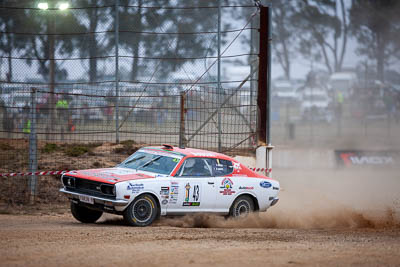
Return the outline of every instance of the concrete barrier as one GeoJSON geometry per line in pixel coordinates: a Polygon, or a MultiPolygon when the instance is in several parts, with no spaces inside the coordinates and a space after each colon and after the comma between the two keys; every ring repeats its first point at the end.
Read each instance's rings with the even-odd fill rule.
{"type": "MultiPolygon", "coordinates": [[[[272,158],[272,173],[276,168],[287,169],[327,169],[340,167],[353,168],[377,167],[386,168],[399,166],[400,162],[400,151],[388,150],[340,150],[317,148],[298,148],[278,147],[273,149],[272,158]]],[[[238,156],[235,158],[247,166],[259,168],[266,168],[266,147],[259,147],[256,151],[256,158],[238,156]]]]}
{"type": "MultiPolygon", "coordinates": [[[[272,172],[274,168],[299,168],[303,169],[312,168],[333,168],[336,166],[334,150],[330,149],[318,149],[312,148],[308,149],[300,148],[302,149],[290,148],[278,148],[273,149],[272,156],[272,172]]],[[[239,156],[234,158],[247,166],[259,168],[266,168],[266,147],[259,147],[256,151],[256,158],[239,156]]]]}

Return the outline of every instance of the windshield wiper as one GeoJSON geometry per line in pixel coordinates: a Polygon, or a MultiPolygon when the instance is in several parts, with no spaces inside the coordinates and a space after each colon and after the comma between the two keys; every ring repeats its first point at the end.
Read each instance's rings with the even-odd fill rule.
{"type": "MultiPolygon", "coordinates": [[[[123,164],[124,165],[129,164],[127,163],[131,163],[140,159],[142,159],[146,156],[143,155],[141,156],[140,156],[136,158],[130,159],[132,160],[127,161],[124,163],[123,164]]],[[[121,164],[123,163],[119,164],[121,165],[121,164]]]]}
{"type": "Polygon", "coordinates": [[[136,168],[136,170],[141,169],[139,168],[143,168],[147,166],[157,160],[161,158],[163,156],[160,156],[156,157],[153,159],[147,162],[139,167],[136,168]]]}

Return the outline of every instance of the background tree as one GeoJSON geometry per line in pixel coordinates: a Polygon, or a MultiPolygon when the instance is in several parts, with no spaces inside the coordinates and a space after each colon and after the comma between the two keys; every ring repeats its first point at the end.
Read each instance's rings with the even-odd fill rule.
{"type": "Polygon", "coordinates": [[[378,1],[372,0],[354,0],[350,12],[352,31],[357,39],[358,43],[358,53],[365,56],[376,60],[377,76],[379,80],[384,81],[384,68],[392,63],[394,58],[399,59],[400,55],[399,49],[400,47],[400,2],[396,0],[382,0],[378,1]]]}
{"type": "MultiPolygon", "coordinates": [[[[16,12],[16,10],[4,8],[0,8],[0,31],[5,33],[0,35],[0,50],[3,56],[7,58],[8,71],[6,77],[7,82],[11,82],[13,79],[13,70],[12,57],[19,51],[24,48],[24,43],[23,36],[14,34],[16,32],[21,31],[22,25],[26,18],[23,12],[16,12]]],[[[5,1],[2,3],[4,7],[11,4],[5,1]]]]}
{"type": "Polygon", "coordinates": [[[305,0],[297,1],[296,8],[296,15],[293,16],[293,23],[300,32],[299,36],[301,40],[300,51],[316,58],[322,58],[327,70],[331,73],[341,71],[347,46],[347,41],[349,28],[347,20],[346,8],[343,0],[325,0],[319,1],[305,0]]]}
{"type": "MultiPolygon", "coordinates": [[[[53,50],[56,59],[59,58],[65,58],[73,54],[79,46],[77,44],[77,35],[71,35],[71,33],[80,33],[85,32],[85,27],[80,22],[78,18],[69,10],[59,11],[61,10],[35,10],[29,9],[25,11],[26,18],[23,24],[25,31],[31,33],[36,33],[37,35],[30,35],[25,47],[23,54],[24,57],[37,59],[39,63],[38,73],[46,80],[49,76],[49,68],[50,56],[53,50]],[[51,46],[51,37],[54,41],[54,47],[51,46]]],[[[66,69],[64,69],[60,66],[59,61],[55,60],[56,68],[55,76],[58,81],[66,78],[68,74],[66,69]]],[[[30,65],[32,64],[32,60],[28,59],[26,64],[30,65]]]]}
{"type": "MultiPolygon", "coordinates": [[[[207,34],[186,34],[190,32],[215,31],[217,27],[217,9],[205,9],[189,8],[195,6],[216,6],[216,2],[212,1],[179,1],[179,7],[188,7],[188,9],[184,9],[142,8],[142,6],[156,6],[165,7],[172,6],[168,0],[156,0],[146,1],[140,0],[128,1],[121,1],[120,18],[120,41],[121,47],[125,50],[120,53],[127,53],[133,57],[131,63],[130,78],[131,82],[137,80],[139,76],[154,73],[160,79],[166,79],[170,73],[175,71],[188,62],[194,62],[196,59],[187,59],[183,60],[182,58],[192,58],[204,56],[209,47],[207,42],[211,35],[207,34]],[[142,57],[165,58],[170,58],[167,60],[161,59],[142,59],[142,57]],[[151,32],[172,33],[178,34],[151,34],[151,32]]],[[[112,46],[114,42],[112,37],[109,44],[112,46]]]]}
{"type": "Polygon", "coordinates": [[[296,48],[298,41],[298,37],[297,33],[298,31],[295,26],[294,20],[295,10],[293,3],[293,1],[285,1],[273,0],[272,3],[273,9],[272,7],[273,39],[273,43],[272,47],[275,53],[275,58],[282,68],[284,72],[287,79],[291,79],[291,62],[295,59],[296,53],[296,48]]]}
{"type": "MultiPolygon", "coordinates": [[[[80,22],[85,28],[85,32],[89,33],[85,37],[81,37],[77,38],[79,49],[79,53],[81,57],[89,57],[89,66],[88,71],[89,81],[93,82],[97,81],[98,75],[98,58],[106,53],[105,41],[99,40],[98,34],[94,32],[105,29],[105,24],[110,22],[110,18],[107,18],[106,8],[99,8],[99,6],[113,4],[109,1],[89,0],[75,0],[75,6],[88,7],[80,11],[82,12],[75,12],[76,20],[80,22]],[[82,20],[86,18],[86,22],[82,20]]],[[[104,36],[104,34],[99,35],[104,36]]]]}

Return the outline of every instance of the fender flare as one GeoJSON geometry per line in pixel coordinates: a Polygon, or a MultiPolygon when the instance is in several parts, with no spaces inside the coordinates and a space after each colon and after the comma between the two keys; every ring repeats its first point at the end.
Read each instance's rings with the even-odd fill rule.
{"type": "Polygon", "coordinates": [[[259,206],[259,201],[257,197],[254,193],[255,192],[243,191],[236,195],[234,199],[233,200],[229,205],[229,208],[230,210],[233,204],[236,200],[238,198],[241,196],[245,195],[249,195],[254,200],[255,210],[259,210],[260,204],[259,206]]]}
{"type": "Polygon", "coordinates": [[[132,202],[140,196],[144,194],[150,194],[156,199],[158,207],[159,207],[159,211],[161,212],[161,201],[159,195],[153,191],[149,190],[146,190],[142,191],[130,200],[126,206],[123,210],[124,210],[130,206],[132,202]]]}

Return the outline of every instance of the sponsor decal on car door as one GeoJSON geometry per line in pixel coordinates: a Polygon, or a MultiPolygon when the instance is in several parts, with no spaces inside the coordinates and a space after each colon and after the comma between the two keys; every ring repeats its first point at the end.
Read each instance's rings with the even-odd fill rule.
{"type": "Polygon", "coordinates": [[[200,212],[209,211],[213,209],[215,204],[215,197],[216,188],[214,185],[214,183],[209,181],[211,179],[213,182],[214,177],[209,177],[210,179],[204,177],[194,178],[176,178],[174,177],[171,181],[171,186],[169,202],[167,206],[167,212],[179,213],[182,212],[194,212],[198,211],[200,212]]]}
{"type": "Polygon", "coordinates": [[[188,158],[183,164],[180,170],[178,171],[176,176],[171,178],[170,202],[167,207],[167,212],[171,213],[194,212],[201,212],[212,211],[215,205],[216,193],[216,188],[215,179],[212,175],[211,167],[208,162],[208,159],[204,158],[188,158]]]}
{"type": "Polygon", "coordinates": [[[216,195],[216,209],[225,210],[230,208],[230,205],[233,201],[238,189],[237,183],[234,181],[235,177],[218,177],[217,181],[216,181],[218,189],[218,191],[216,195]]]}
{"type": "Polygon", "coordinates": [[[237,193],[238,189],[238,184],[235,177],[227,177],[227,175],[233,174],[235,170],[240,170],[240,164],[234,163],[228,160],[219,159],[215,159],[213,166],[215,176],[217,176],[215,181],[217,189],[216,200],[216,204],[215,209],[221,212],[225,212],[230,209],[230,204],[233,202],[234,198],[237,193]]]}

